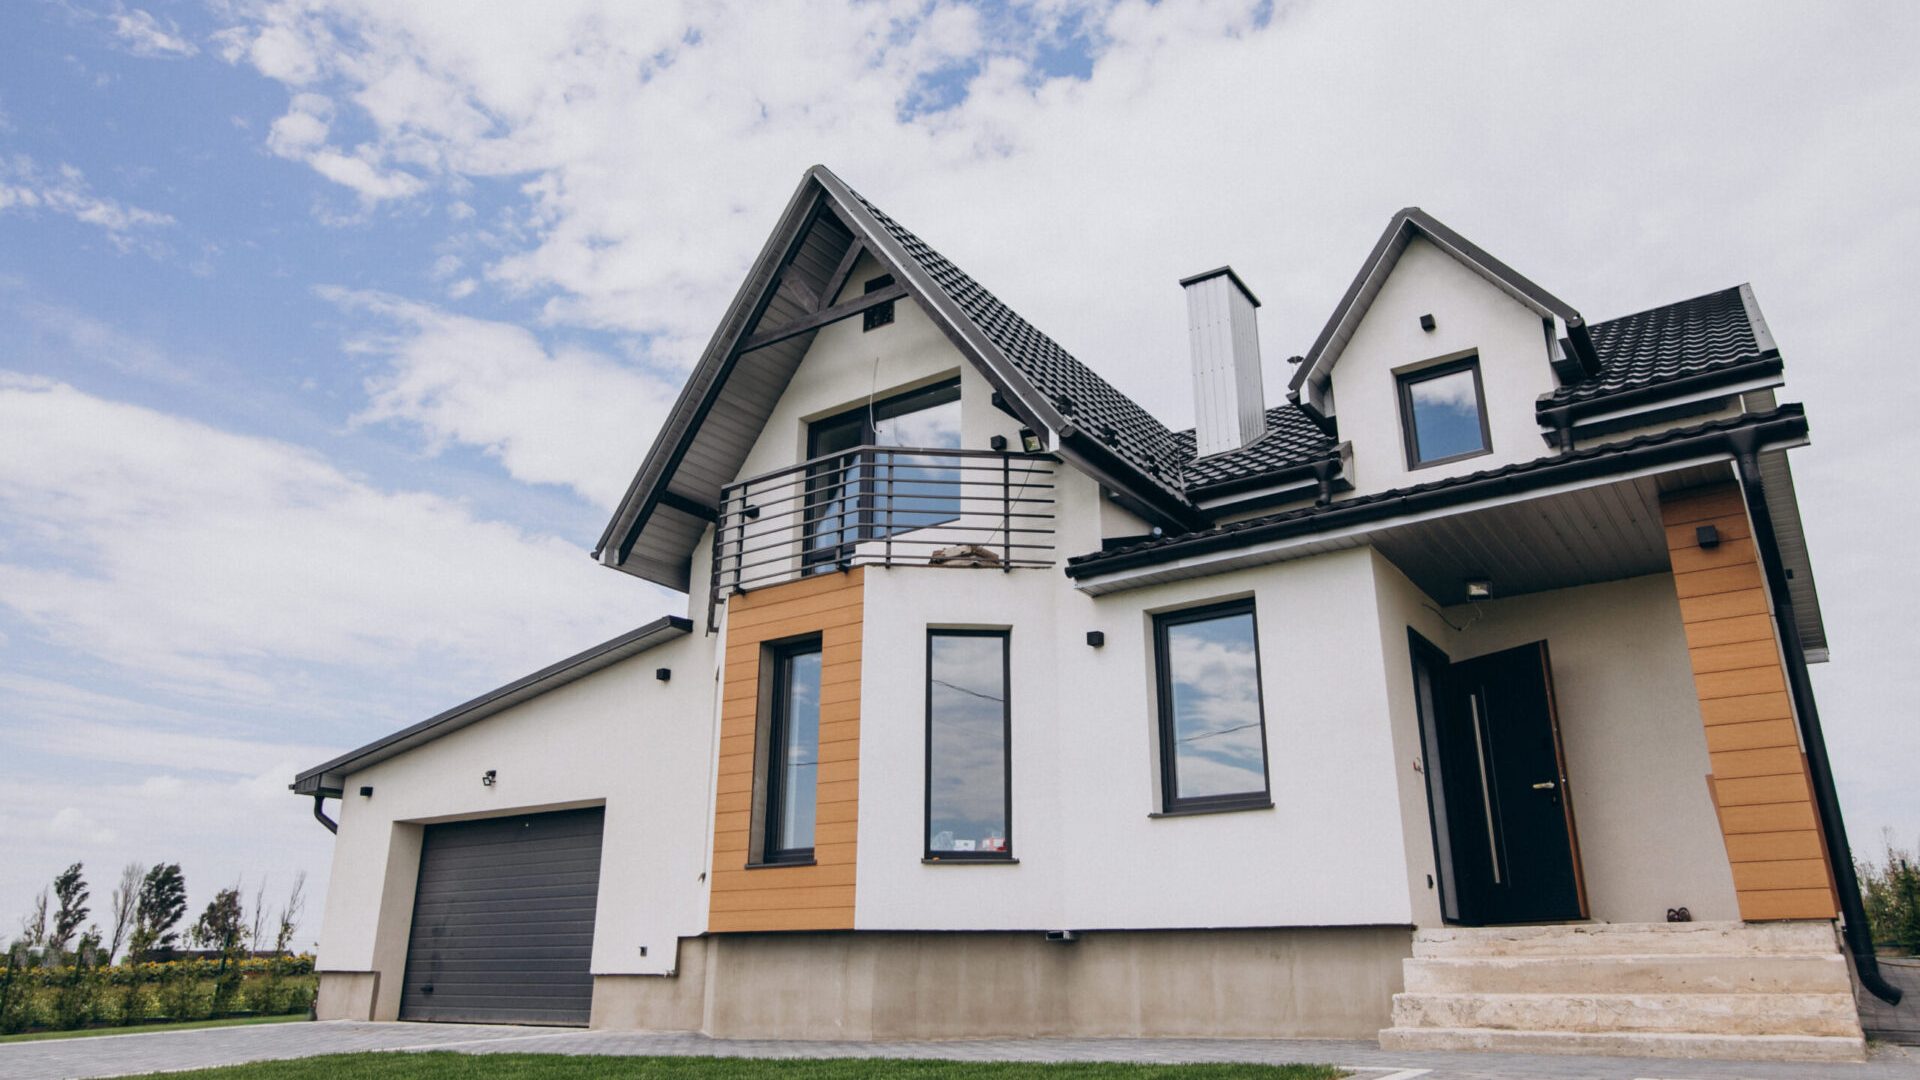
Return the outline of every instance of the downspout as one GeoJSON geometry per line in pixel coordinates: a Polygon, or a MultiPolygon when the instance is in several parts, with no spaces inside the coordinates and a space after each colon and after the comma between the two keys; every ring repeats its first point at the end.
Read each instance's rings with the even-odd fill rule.
{"type": "Polygon", "coordinates": [[[317,792],[313,797],[313,815],[317,821],[327,828],[330,833],[338,834],[338,823],[325,814],[323,806],[326,795],[317,792]]]}
{"type": "Polygon", "coordinates": [[[1904,993],[1881,976],[1853,862],[1785,572],[1766,501],[1764,483],[1757,458],[1758,440],[1752,430],[1730,432],[1739,480],[1773,604],[1773,610],[1827,849],[1843,916],[1845,938],[1862,986],[1888,1004],[1899,1004],[1904,993]]]}

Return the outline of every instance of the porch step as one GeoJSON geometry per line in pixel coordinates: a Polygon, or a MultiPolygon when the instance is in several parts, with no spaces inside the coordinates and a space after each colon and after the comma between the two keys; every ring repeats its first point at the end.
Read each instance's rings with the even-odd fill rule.
{"type": "Polygon", "coordinates": [[[1791,1034],[1821,1036],[1846,1036],[1861,1031],[1852,994],[1707,993],[1657,994],[1537,993],[1501,994],[1472,993],[1450,994],[1402,993],[1394,996],[1393,1017],[1395,1028],[1463,1028],[1600,1033],[1688,1033],[1726,1035],[1791,1034]]]}
{"type": "Polygon", "coordinates": [[[1389,1029],[1379,1034],[1382,1049],[1408,1051],[1445,1050],[1772,1061],[1855,1062],[1864,1061],[1864,1044],[1859,1038],[1784,1035],[1726,1036],[1691,1033],[1602,1033],[1429,1028],[1423,1029],[1389,1029]]]}
{"type": "Polygon", "coordinates": [[[1402,1049],[1507,1049],[1519,1051],[1793,1060],[1860,1060],[1865,1047],[1849,972],[1832,924],[1823,922],[1748,924],[1726,923],[1598,924],[1421,930],[1415,934],[1412,957],[1404,961],[1405,991],[1393,997],[1393,1027],[1379,1033],[1383,1047],[1402,1049]]]}
{"type": "Polygon", "coordinates": [[[1560,994],[1852,994],[1849,968],[1841,955],[1830,955],[1700,956],[1662,954],[1628,955],[1414,958],[1404,962],[1405,990],[1415,993],[1560,994]]]}
{"type": "Polygon", "coordinates": [[[1675,955],[1702,956],[1837,955],[1837,937],[1831,923],[1804,921],[1750,924],[1734,922],[1646,923],[1588,923],[1536,926],[1426,929],[1416,932],[1413,955],[1418,958],[1534,956],[1562,958],[1570,956],[1675,955]]]}

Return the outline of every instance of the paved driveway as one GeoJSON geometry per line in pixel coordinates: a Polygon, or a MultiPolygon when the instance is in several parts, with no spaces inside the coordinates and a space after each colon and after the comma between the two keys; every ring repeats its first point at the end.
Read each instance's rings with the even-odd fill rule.
{"type": "Polygon", "coordinates": [[[1823,1066],[1523,1055],[1385,1052],[1372,1042],[1323,1040],[1009,1039],[972,1041],[860,1043],[716,1040],[696,1035],[583,1031],[504,1026],[471,1026],[337,1021],[277,1024],[7,1044],[0,1044],[0,1079],[114,1076],[342,1052],[451,1050],[468,1053],[525,1052],[577,1054],[791,1057],[922,1057],[974,1061],[999,1060],[1189,1062],[1326,1062],[1355,1069],[1361,1080],[1801,1080],[1814,1076],[1847,1080],[1920,1080],[1920,1052],[1894,1047],[1878,1048],[1869,1064],[1823,1066]]]}

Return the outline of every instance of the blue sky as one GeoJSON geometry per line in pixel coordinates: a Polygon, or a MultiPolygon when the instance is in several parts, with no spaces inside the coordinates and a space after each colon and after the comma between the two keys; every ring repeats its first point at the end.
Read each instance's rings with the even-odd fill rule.
{"type": "Polygon", "coordinates": [[[684,603],[585,557],[682,378],[804,167],[823,160],[1173,425],[1188,423],[1179,275],[1231,261],[1260,293],[1271,386],[1286,356],[1303,350],[1390,213],[1418,203],[1597,319],[1751,280],[1788,357],[1791,397],[1808,402],[1817,444],[1795,461],[1836,657],[1816,675],[1856,842],[1872,848],[1883,825],[1920,840],[1910,773],[1920,740],[1908,718],[1920,679],[1901,647],[1920,578],[1899,542],[1913,523],[1900,467],[1920,446],[1892,385],[1920,228],[1909,186],[1920,156],[1914,12],[1887,6],[1549,6],[1436,14],[1423,4],[1041,2],[984,7],[889,0],[740,7],[571,3],[519,8],[339,0],[218,0],[144,6],[78,0],[0,5],[0,762],[0,919],[20,910],[67,861],[86,859],[100,897],[124,861],[182,860],[197,902],[236,878],[280,892],[302,868],[323,888],[329,839],[283,789],[290,773],[684,603]]]}

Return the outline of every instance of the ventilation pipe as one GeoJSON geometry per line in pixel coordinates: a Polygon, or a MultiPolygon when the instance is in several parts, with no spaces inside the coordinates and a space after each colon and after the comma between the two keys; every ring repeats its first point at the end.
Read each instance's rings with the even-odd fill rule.
{"type": "Polygon", "coordinates": [[[1193,374],[1197,454],[1203,456],[1239,449],[1265,434],[1265,407],[1256,320],[1258,300],[1230,267],[1224,266],[1180,280],[1186,295],[1193,374]]]}

